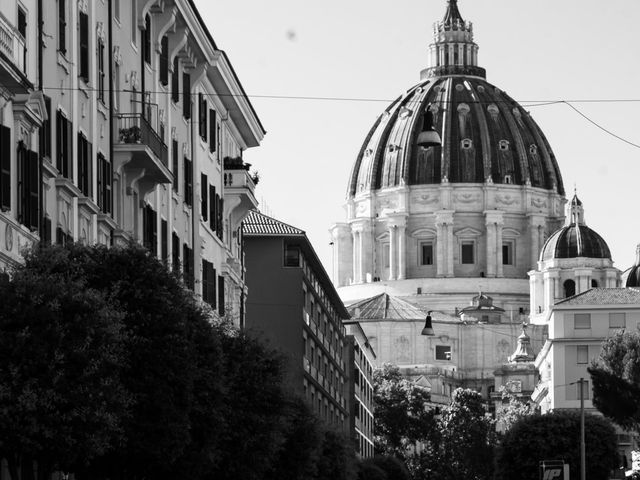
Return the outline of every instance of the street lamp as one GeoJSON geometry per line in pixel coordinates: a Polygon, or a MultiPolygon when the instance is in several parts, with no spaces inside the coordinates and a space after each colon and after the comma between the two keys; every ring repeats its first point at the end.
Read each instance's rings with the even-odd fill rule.
{"type": "Polygon", "coordinates": [[[435,333],[432,326],[432,322],[431,313],[433,311],[428,311],[428,313],[425,321],[425,325],[423,329],[422,330],[421,335],[430,336],[435,336],[435,333]]]}
{"type": "Polygon", "coordinates": [[[423,148],[426,148],[434,146],[441,146],[442,142],[440,136],[433,126],[433,114],[428,108],[423,115],[423,125],[422,130],[419,134],[417,138],[417,145],[423,148]]]}

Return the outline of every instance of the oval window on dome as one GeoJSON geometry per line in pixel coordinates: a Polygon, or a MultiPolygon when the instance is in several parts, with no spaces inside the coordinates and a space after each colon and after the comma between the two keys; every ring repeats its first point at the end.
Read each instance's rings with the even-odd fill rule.
{"type": "Polygon", "coordinates": [[[503,151],[509,150],[509,141],[505,140],[500,140],[499,143],[499,149],[503,151]]]}
{"type": "Polygon", "coordinates": [[[471,149],[473,146],[472,140],[470,139],[463,139],[461,142],[461,148],[467,150],[467,149],[471,149]]]}
{"type": "Polygon", "coordinates": [[[537,145],[533,144],[529,146],[529,153],[532,154],[536,154],[537,152],[537,145]]]}

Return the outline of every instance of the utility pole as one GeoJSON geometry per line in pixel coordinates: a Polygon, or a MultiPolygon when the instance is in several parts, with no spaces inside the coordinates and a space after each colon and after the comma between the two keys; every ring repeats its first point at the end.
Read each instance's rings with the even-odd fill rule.
{"type": "Polygon", "coordinates": [[[585,448],[585,430],[584,407],[584,378],[580,378],[579,382],[580,388],[580,449],[581,480],[586,480],[586,471],[585,448]]]}

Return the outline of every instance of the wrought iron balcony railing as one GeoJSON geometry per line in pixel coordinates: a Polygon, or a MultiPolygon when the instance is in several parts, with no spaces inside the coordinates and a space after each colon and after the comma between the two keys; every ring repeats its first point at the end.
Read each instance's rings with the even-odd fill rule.
{"type": "Polygon", "coordinates": [[[139,113],[122,113],[116,115],[116,143],[123,144],[142,144],[147,146],[161,162],[163,166],[168,167],[168,148],[162,139],[143,115],[139,113]]]}

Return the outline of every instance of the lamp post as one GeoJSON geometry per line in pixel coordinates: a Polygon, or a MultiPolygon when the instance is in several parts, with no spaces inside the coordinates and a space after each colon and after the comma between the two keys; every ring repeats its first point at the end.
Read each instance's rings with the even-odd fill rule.
{"type": "Polygon", "coordinates": [[[431,313],[433,311],[428,311],[427,316],[425,321],[425,325],[421,332],[421,335],[430,336],[435,336],[435,333],[432,326],[432,322],[431,313]]]}
{"type": "Polygon", "coordinates": [[[586,466],[585,443],[585,428],[584,405],[584,378],[580,378],[579,382],[580,388],[580,452],[581,478],[581,480],[586,480],[586,466]]]}

